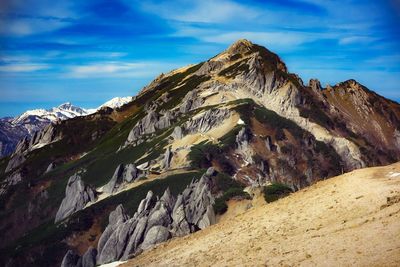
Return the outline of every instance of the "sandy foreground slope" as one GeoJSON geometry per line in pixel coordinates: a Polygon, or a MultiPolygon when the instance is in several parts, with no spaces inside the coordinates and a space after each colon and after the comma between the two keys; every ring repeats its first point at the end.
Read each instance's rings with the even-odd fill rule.
{"type": "Polygon", "coordinates": [[[318,183],[271,204],[260,204],[204,230],[188,236],[174,239],[142,254],[121,266],[320,266],[400,266],[400,162],[396,164],[384,167],[362,169],[318,183]]]}

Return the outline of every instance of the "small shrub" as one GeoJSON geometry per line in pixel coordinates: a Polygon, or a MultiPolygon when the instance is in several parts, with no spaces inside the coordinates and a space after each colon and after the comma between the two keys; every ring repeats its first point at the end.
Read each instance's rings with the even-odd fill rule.
{"type": "Polygon", "coordinates": [[[223,214],[227,211],[228,207],[225,199],[221,197],[216,199],[214,204],[213,207],[215,214],[223,214]]]}
{"type": "Polygon", "coordinates": [[[293,192],[291,188],[284,184],[278,183],[274,183],[270,185],[264,187],[263,194],[264,192],[264,197],[267,203],[270,203],[288,195],[293,192]]]}
{"type": "Polygon", "coordinates": [[[244,186],[238,182],[227,175],[219,173],[214,179],[214,182],[217,188],[217,191],[221,191],[223,192],[222,196],[216,199],[213,206],[215,214],[222,214],[226,212],[228,208],[226,202],[234,197],[241,197],[249,200],[250,196],[244,191],[243,192],[244,186]]]}

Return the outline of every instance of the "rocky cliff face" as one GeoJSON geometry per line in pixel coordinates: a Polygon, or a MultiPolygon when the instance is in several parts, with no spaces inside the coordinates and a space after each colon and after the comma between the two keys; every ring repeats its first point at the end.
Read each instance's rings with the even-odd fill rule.
{"type": "Polygon", "coordinates": [[[0,205],[5,211],[0,220],[0,229],[10,229],[0,233],[0,240],[10,240],[8,244],[0,244],[6,252],[18,247],[21,257],[11,256],[0,261],[13,265],[43,265],[42,259],[43,251],[54,250],[45,265],[81,266],[85,261],[89,266],[127,258],[171,237],[185,235],[204,228],[215,222],[214,214],[222,210],[226,200],[232,197],[244,197],[243,187],[258,188],[274,183],[283,184],[295,191],[321,180],[356,168],[386,164],[400,160],[400,105],[377,95],[352,79],[324,89],[318,80],[312,79],[307,86],[297,75],[291,73],[279,57],[267,49],[245,40],[239,40],[222,53],[202,63],[182,68],[159,76],[128,103],[119,109],[103,109],[92,115],[64,121],[45,129],[30,139],[21,140],[11,158],[0,159],[0,205]],[[30,224],[21,219],[27,214],[31,217],[30,224]],[[17,201],[20,194],[26,197],[24,201],[17,201]],[[190,182],[196,174],[199,181],[190,182]],[[36,238],[38,230],[45,234],[36,238]]]}

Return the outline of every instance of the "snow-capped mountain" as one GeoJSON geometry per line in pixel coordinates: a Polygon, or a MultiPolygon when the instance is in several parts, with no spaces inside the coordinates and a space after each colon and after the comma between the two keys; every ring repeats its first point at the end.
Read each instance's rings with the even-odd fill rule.
{"type": "Polygon", "coordinates": [[[93,113],[103,107],[117,108],[131,101],[133,97],[116,97],[93,109],[87,109],[75,106],[69,102],[61,104],[60,106],[49,109],[39,109],[29,110],[14,118],[10,117],[0,118],[0,157],[6,156],[12,153],[18,141],[26,136],[31,136],[34,132],[38,131],[50,123],[53,123],[59,120],[64,120],[80,116],[85,116],[93,113]]]}
{"type": "Polygon", "coordinates": [[[87,110],[73,105],[69,102],[57,106],[47,110],[45,109],[41,109],[29,110],[20,115],[16,117],[12,120],[12,124],[16,125],[23,123],[32,119],[37,119],[47,121],[54,122],[58,120],[63,120],[71,118],[78,116],[83,116],[91,113],[87,110]]]}
{"type": "Polygon", "coordinates": [[[132,101],[133,99],[134,98],[129,96],[127,97],[116,97],[106,102],[97,109],[100,109],[102,107],[109,107],[114,109],[122,106],[132,101]]]}

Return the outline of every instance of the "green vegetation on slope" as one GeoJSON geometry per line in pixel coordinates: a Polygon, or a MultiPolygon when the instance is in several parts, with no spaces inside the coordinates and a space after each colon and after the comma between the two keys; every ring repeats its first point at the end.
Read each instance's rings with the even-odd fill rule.
{"type": "Polygon", "coordinates": [[[251,197],[247,193],[243,191],[244,186],[235,180],[231,177],[222,173],[218,173],[214,179],[217,189],[221,192],[221,196],[215,199],[215,202],[213,206],[214,210],[216,214],[222,214],[226,212],[228,208],[226,202],[232,198],[237,197],[249,199],[251,197]]]}
{"type": "Polygon", "coordinates": [[[263,191],[266,202],[269,203],[277,200],[288,195],[293,192],[291,188],[284,184],[278,183],[271,183],[273,184],[264,187],[263,191]]]}

